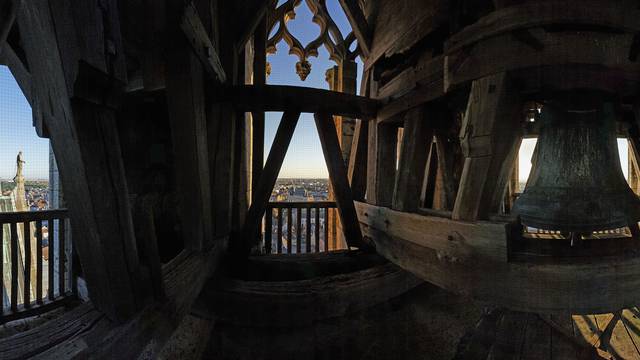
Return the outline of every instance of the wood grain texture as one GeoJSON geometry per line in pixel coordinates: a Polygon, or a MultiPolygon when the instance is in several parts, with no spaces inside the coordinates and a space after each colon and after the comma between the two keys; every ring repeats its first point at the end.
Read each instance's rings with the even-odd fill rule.
{"type": "Polygon", "coordinates": [[[551,25],[577,25],[596,26],[607,29],[614,29],[634,33],[640,31],[640,25],[637,20],[640,15],[640,9],[635,1],[628,0],[611,3],[595,0],[576,2],[568,1],[546,0],[525,3],[507,7],[493,12],[455,34],[448,39],[445,46],[445,52],[449,54],[479,41],[511,31],[551,25]]]}
{"type": "Polygon", "coordinates": [[[596,65],[607,70],[611,69],[616,70],[629,78],[638,79],[640,64],[629,60],[629,50],[633,44],[634,34],[620,34],[590,31],[572,32],[548,32],[540,28],[529,29],[530,35],[539,45],[539,50],[509,34],[505,34],[485,39],[474,46],[465,48],[446,55],[445,60],[445,72],[444,89],[448,91],[458,85],[493,74],[520,69],[548,66],[596,65]],[[505,54],[496,58],[496,53],[505,54]]]}
{"type": "Polygon", "coordinates": [[[294,111],[314,113],[324,112],[334,115],[339,115],[356,118],[370,118],[375,117],[379,105],[378,101],[369,98],[332,91],[292,86],[272,85],[240,85],[225,89],[220,89],[219,97],[213,100],[221,102],[229,101],[241,110],[250,112],[259,111],[294,111]]]}
{"type": "Polygon", "coordinates": [[[417,210],[420,205],[420,193],[424,180],[425,170],[429,154],[429,150],[433,137],[433,127],[429,127],[428,121],[429,113],[425,107],[419,107],[409,111],[405,116],[404,123],[404,135],[401,142],[398,170],[396,175],[392,208],[401,211],[413,212],[417,210]]]}
{"type": "Polygon", "coordinates": [[[176,174],[176,183],[178,191],[179,215],[182,225],[182,231],[185,241],[185,246],[192,249],[201,249],[209,245],[212,239],[212,227],[213,221],[212,214],[210,164],[207,131],[205,86],[203,75],[203,68],[200,62],[185,45],[171,52],[167,60],[167,95],[169,116],[176,174]]]}
{"type": "MultiPolygon", "coordinates": [[[[340,148],[335,127],[332,118],[329,114],[314,114],[315,122],[327,167],[344,234],[348,246],[363,247],[362,236],[354,205],[352,193],[340,148]]],[[[320,225],[316,222],[316,227],[320,225]]],[[[316,209],[316,213],[320,210],[316,209]]]]}
{"type": "Polygon", "coordinates": [[[534,312],[553,312],[570,311],[575,314],[592,314],[633,306],[638,295],[640,259],[633,257],[618,257],[596,263],[535,264],[507,261],[506,235],[505,224],[478,221],[473,223],[399,212],[393,210],[357,202],[356,207],[364,235],[374,241],[377,252],[406,270],[427,281],[453,292],[471,296],[479,300],[504,305],[516,310],[534,312]]]}
{"type": "Polygon", "coordinates": [[[368,23],[363,11],[359,5],[357,0],[339,0],[341,6],[350,24],[359,46],[362,51],[362,54],[365,58],[369,56],[371,43],[371,31],[368,23]]]}
{"type": "Polygon", "coordinates": [[[461,143],[465,158],[464,166],[453,211],[453,219],[473,221],[479,218],[487,219],[489,214],[498,212],[505,193],[506,187],[521,138],[521,127],[520,122],[522,103],[509,78],[504,73],[477,80],[473,84],[460,134],[461,143]]]}

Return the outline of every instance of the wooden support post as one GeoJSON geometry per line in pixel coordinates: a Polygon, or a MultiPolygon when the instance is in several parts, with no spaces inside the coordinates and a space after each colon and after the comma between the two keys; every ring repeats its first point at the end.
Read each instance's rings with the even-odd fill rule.
{"type": "Polygon", "coordinates": [[[407,112],[404,121],[404,133],[401,145],[399,166],[397,172],[393,197],[393,204],[392,208],[399,211],[412,212],[417,210],[420,204],[420,193],[424,178],[425,170],[430,147],[433,137],[433,128],[430,128],[427,121],[427,116],[425,107],[417,107],[407,112]]]}
{"type": "Polygon", "coordinates": [[[432,141],[430,145],[429,154],[424,172],[424,176],[420,199],[420,203],[421,207],[432,208],[434,203],[438,170],[438,155],[436,143],[432,141]]]}
{"type": "Polygon", "coordinates": [[[179,215],[182,226],[182,233],[186,248],[198,250],[208,246],[212,240],[212,227],[211,188],[209,167],[207,129],[205,109],[205,102],[203,68],[200,62],[185,44],[169,51],[167,62],[167,97],[176,175],[176,180],[179,203],[179,215]]]}
{"type": "Polygon", "coordinates": [[[246,245],[244,251],[249,252],[254,244],[253,242],[255,234],[261,221],[282,165],[285,156],[300,116],[300,112],[285,112],[282,117],[263,171],[256,189],[255,200],[251,205],[247,215],[242,233],[243,239],[246,245]]]}
{"type": "Polygon", "coordinates": [[[629,176],[630,180],[636,180],[634,181],[630,181],[632,189],[638,194],[640,193],[640,171],[640,167],[639,163],[640,159],[640,99],[633,104],[634,115],[634,119],[629,130],[629,150],[630,172],[629,176]]]}
{"type": "MultiPolygon", "coordinates": [[[[34,118],[42,120],[49,134],[53,150],[60,161],[59,168],[73,224],[74,246],[78,253],[93,305],[114,321],[124,321],[133,315],[141,302],[138,256],[131,218],[128,189],[122,161],[113,105],[123,82],[127,80],[116,1],[109,0],[101,1],[101,7],[92,6],[90,2],[77,3],[72,10],[67,2],[58,2],[51,7],[48,1],[24,1],[18,16],[23,48],[32,78],[32,94],[34,118]],[[97,17],[104,26],[96,27],[97,17]]],[[[39,299],[42,298],[42,280],[39,276],[36,285],[39,299]]],[[[42,272],[41,254],[37,254],[37,270],[42,272]]],[[[37,241],[41,242],[40,229],[37,229],[37,241]]],[[[37,245],[36,252],[42,250],[37,245]]]]}
{"type": "Polygon", "coordinates": [[[521,138],[520,114],[521,104],[517,91],[510,84],[506,73],[501,73],[474,81],[469,97],[468,104],[460,135],[462,147],[466,158],[453,212],[453,219],[473,221],[479,218],[486,218],[490,213],[498,213],[521,138]]]}
{"type": "MultiPolygon", "coordinates": [[[[263,169],[264,161],[264,147],[265,125],[265,115],[264,111],[256,111],[252,113],[252,123],[253,127],[252,136],[252,188],[254,191],[257,187],[259,179],[263,169]]],[[[253,85],[266,85],[266,46],[267,28],[266,21],[263,19],[257,27],[253,37],[254,48],[253,61],[253,85]]],[[[254,196],[252,200],[255,200],[255,193],[253,193],[254,196]]]]}
{"type": "Polygon", "coordinates": [[[347,172],[342,158],[335,127],[330,114],[315,114],[314,116],[328,171],[335,197],[336,197],[336,202],[346,241],[349,247],[354,246],[358,247],[362,246],[362,236],[347,176],[347,172]]]}
{"type": "Polygon", "coordinates": [[[0,53],[2,53],[2,50],[9,33],[13,25],[20,6],[21,0],[0,0],[0,53]]]}
{"type": "Polygon", "coordinates": [[[348,174],[353,196],[355,201],[364,201],[366,189],[367,175],[367,163],[368,137],[369,119],[363,119],[361,120],[357,120],[349,160],[348,174]]]}
{"type": "Polygon", "coordinates": [[[191,46],[195,54],[200,60],[209,77],[216,78],[222,83],[226,82],[227,76],[222,64],[215,45],[210,38],[208,32],[199,16],[195,5],[191,3],[186,6],[180,22],[180,26],[191,46]]]}
{"type": "Polygon", "coordinates": [[[370,47],[372,38],[370,29],[363,11],[360,7],[357,0],[339,0],[342,7],[353,30],[364,57],[368,57],[370,52],[370,47]]]}
{"type": "Polygon", "coordinates": [[[369,126],[367,173],[367,203],[380,206],[389,207],[392,205],[393,194],[395,183],[395,179],[397,155],[397,127],[391,124],[372,122],[369,126]]]}

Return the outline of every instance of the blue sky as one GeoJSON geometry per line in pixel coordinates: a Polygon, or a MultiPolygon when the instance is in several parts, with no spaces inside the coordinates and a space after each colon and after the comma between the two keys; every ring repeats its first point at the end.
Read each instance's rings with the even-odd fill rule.
{"type": "MultiPolygon", "coordinates": [[[[31,109],[6,65],[0,67],[0,179],[12,178],[15,173],[15,158],[18,152],[23,150],[25,161],[25,178],[48,178],[48,140],[38,138],[32,125],[31,109]]],[[[326,178],[328,174],[312,114],[303,114],[295,132],[279,177],[295,177],[326,178]]],[[[292,85],[328,89],[325,77],[325,71],[336,64],[329,60],[327,50],[321,47],[317,58],[311,58],[312,70],[305,82],[301,81],[295,71],[295,65],[298,60],[296,56],[288,54],[288,45],[283,41],[278,44],[276,54],[268,56],[272,71],[267,80],[269,84],[292,85]]],[[[320,31],[319,26],[312,22],[312,14],[303,0],[296,10],[296,18],[290,21],[288,25],[289,30],[305,45],[316,38],[320,31]]],[[[344,37],[352,30],[337,0],[327,0],[328,9],[344,37]]],[[[534,140],[523,140],[520,155],[520,177],[524,182],[530,170],[530,160],[535,144],[534,140]]],[[[282,113],[266,113],[265,136],[265,159],[271,146],[282,113]]],[[[627,141],[618,141],[623,171],[627,176],[627,141]]],[[[362,73],[362,63],[358,57],[358,87],[362,73]]]]}
{"type": "MultiPolygon", "coordinates": [[[[328,174],[312,114],[302,114],[283,164],[280,174],[280,178],[298,178],[302,177],[315,178],[327,178],[328,174]]],[[[267,84],[289,85],[328,89],[328,85],[325,79],[325,71],[337,64],[329,60],[328,53],[324,47],[319,48],[319,56],[308,59],[312,65],[312,71],[305,81],[301,81],[295,70],[295,65],[299,60],[297,56],[289,54],[289,46],[282,40],[278,45],[276,54],[268,56],[267,60],[271,65],[271,74],[267,79],[267,84]]],[[[320,33],[320,27],[312,22],[312,14],[303,0],[300,5],[296,10],[296,17],[288,23],[288,29],[305,45],[314,40],[320,33]]],[[[330,14],[345,37],[351,30],[348,21],[337,0],[327,0],[327,6],[330,14]]],[[[282,113],[266,113],[265,136],[265,160],[274,138],[282,113]]],[[[358,87],[360,82],[363,65],[358,57],[358,87]]]]}
{"type": "Polygon", "coordinates": [[[15,176],[16,165],[15,165],[17,153],[22,150],[25,162],[23,175],[28,179],[48,179],[49,159],[49,140],[38,138],[32,123],[32,115],[31,108],[8,68],[0,65],[0,179],[11,179],[15,176]]]}

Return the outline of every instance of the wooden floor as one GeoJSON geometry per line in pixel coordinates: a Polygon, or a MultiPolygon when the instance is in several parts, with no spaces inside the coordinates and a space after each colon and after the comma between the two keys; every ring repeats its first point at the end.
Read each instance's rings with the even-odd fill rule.
{"type": "Polygon", "coordinates": [[[502,309],[496,309],[483,316],[476,328],[461,341],[456,359],[640,359],[640,311],[634,307],[615,314],[585,315],[543,315],[510,311],[502,309]]]}

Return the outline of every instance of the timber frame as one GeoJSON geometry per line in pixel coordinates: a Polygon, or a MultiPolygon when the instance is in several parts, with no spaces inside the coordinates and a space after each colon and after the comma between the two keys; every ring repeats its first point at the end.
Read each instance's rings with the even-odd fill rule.
{"type": "MultiPolygon", "coordinates": [[[[584,2],[547,1],[489,2],[486,12],[469,21],[446,2],[437,2],[425,13],[417,12],[412,20],[402,18],[410,1],[381,1],[378,10],[367,15],[376,18],[371,53],[364,67],[373,74],[367,89],[371,97],[382,102],[376,118],[369,121],[366,200],[358,202],[356,206],[364,237],[373,243],[378,253],[425,280],[451,291],[518,310],[543,313],[566,310],[582,313],[610,311],[634,305],[637,298],[638,256],[631,254],[608,255],[597,259],[553,257],[540,258],[520,256],[518,219],[508,215],[517,187],[517,152],[522,138],[537,135],[536,123],[526,123],[527,104],[543,102],[556,91],[589,88],[616,94],[623,109],[638,109],[640,65],[637,56],[640,8],[631,1],[612,4],[596,0],[584,2]],[[392,38],[384,31],[390,23],[402,34],[392,38]],[[392,6],[400,9],[397,14],[384,10],[392,6]],[[438,32],[448,27],[453,35],[438,32]]],[[[627,137],[637,152],[637,110],[634,121],[620,120],[619,136],[627,137]]],[[[635,117],[627,110],[627,118],[635,117]]]]}
{"type": "MultiPolygon", "coordinates": [[[[0,341],[0,357],[21,358],[39,355],[57,357],[135,358],[151,340],[162,344],[189,310],[214,272],[228,259],[240,268],[259,250],[258,229],[301,113],[313,113],[348,249],[374,251],[421,279],[460,294],[521,311],[591,313],[608,312],[635,305],[640,293],[640,256],[635,252],[597,257],[532,256],[518,252],[517,240],[522,228],[508,212],[517,193],[517,150],[523,138],[537,135],[536,123],[527,122],[525,114],[560,91],[589,88],[615,94],[620,112],[619,135],[630,139],[636,191],[640,191],[640,8],[637,1],[495,0],[467,1],[436,0],[423,7],[418,0],[339,0],[354,31],[344,38],[328,18],[324,0],[305,0],[322,23],[320,37],[304,48],[285,26],[299,0],[289,0],[276,9],[277,0],[197,0],[187,5],[181,0],[23,0],[0,0],[0,64],[8,65],[33,109],[33,122],[38,136],[49,138],[57,158],[72,226],[74,244],[91,299],[54,322],[22,337],[19,349],[13,339],[0,341]],[[266,84],[267,54],[283,38],[300,61],[299,72],[304,77],[310,70],[307,60],[322,45],[329,47],[332,57],[347,60],[328,73],[332,91],[266,84]],[[283,111],[275,141],[263,167],[265,111],[283,111]],[[362,54],[364,67],[359,97],[355,93],[354,57],[362,54]],[[162,236],[182,242],[163,260],[162,236]],[[353,140],[343,141],[342,123],[354,124],[353,140]],[[351,84],[335,80],[349,75],[351,84]]],[[[382,270],[392,280],[406,277],[390,264],[382,270]]],[[[359,293],[358,304],[371,304],[366,295],[359,293]]]]}

